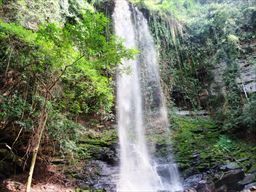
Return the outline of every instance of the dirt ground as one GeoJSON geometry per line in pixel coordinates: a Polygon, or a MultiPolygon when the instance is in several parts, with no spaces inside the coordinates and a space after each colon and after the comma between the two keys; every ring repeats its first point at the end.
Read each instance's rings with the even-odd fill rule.
{"type": "MultiPolygon", "coordinates": [[[[34,173],[32,187],[31,192],[71,192],[75,191],[74,182],[74,181],[67,179],[65,175],[59,170],[57,166],[47,165],[49,166],[42,165],[41,166],[37,166],[37,167],[34,173]]],[[[27,176],[27,174],[19,174],[21,175],[16,175],[4,181],[3,182],[1,187],[0,188],[0,192],[25,192],[27,176]]]]}

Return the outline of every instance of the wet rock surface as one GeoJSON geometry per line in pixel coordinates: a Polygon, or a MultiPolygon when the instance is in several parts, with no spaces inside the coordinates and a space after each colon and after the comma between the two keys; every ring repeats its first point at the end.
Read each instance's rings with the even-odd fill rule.
{"type": "Polygon", "coordinates": [[[192,175],[184,179],[184,184],[185,192],[195,191],[196,192],[241,192],[256,191],[256,173],[252,173],[246,174],[245,173],[239,166],[236,162],[232,162],[224,165],[221,165],[214,168],[203,173],[192,175]]]}
{"type": "Polygon", "coordinates": [[[103,189],[108,192],[114,192],[116,188],[116,183],[118,171],[118,166],[110,165],[105,162],[97,160],[93,160],[87,164],[81,174],[79,174],[77,180],[77,184],[80,188],[85,190],[88,189],[93,189],[97,190],[99,189],[103,189]]]}
{"type": "Polygon", "coordinates": [[[237,170],[230,170],[225,173],[224,174],[216,183],[215,185],[217,189],[222,187],[224,186],[229,190],[239,191],[243,189],[245,187],[241,184],[239,184],[239,181],[243,180],[245,176],[245,175],[244,171],[240,169],[235,169],[237,170]]]}
{"type": "MultiPolygon", "coordinates": [[[[247,192],[256,191],[256,183],[255,176],[256,178],[256,173],[245,174],[245,173],[237,164],[232,162],[227,164],[216,167],[203,173],[192,175],[184,179],[183,184],[184,188],[184,192],[247,192]]],[[[78,186],[82,189],[93,189],[97,190],[100,189],[109,192],[116,192],[116,182],[118,178],[118,166],[114,166],[102,161],[97,160],[89,162],[82,172],[78,177],[77,182],[78,186]]],[[[163,176],[166,172],[162,172],[163,176]]],[[[169,177],[168,173],[166,176],[169,177]]],[[[158,170],[161,172],[161,169],[158,170]]]]}

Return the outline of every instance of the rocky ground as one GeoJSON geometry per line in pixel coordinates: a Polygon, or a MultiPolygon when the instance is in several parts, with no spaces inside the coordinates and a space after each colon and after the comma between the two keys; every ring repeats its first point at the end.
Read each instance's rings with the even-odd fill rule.
{"type": "MultiPolygon", "coordinates": [[[[256,191],[256,169],[254,172],[246,173],[243,170],[236,162],[231,162],[226,164],[218,166],[205,172],[189,176],[183,180],[184,192],[247,192],[256,191]]],[[[86,180],[80,180],[80,188],[88,189],[88,185],[89,186],[95,189],[104,189],[110,192],[115,191],[115,181],[117,178],[117,174],[118,170],[117,167],[111,166],[101,161],[94,161],[85,168],[86,175],[86,180]]],[[[81,179],[85,175],[81,175],[81,179]]]]}
{"type": "Polygon", "coordinates": [[[193,175],[185,179],[184,182],[185,192],[235,192],[244,191],[242,192],[256,191],[256,169],[254,172],[248,173],[246,174],[241,167],[239,167],[237,163],[233,162],[227,164],[219,166],[213,169],[211,169],[206,172],[198,174],[193,175]]]}
{"type": "MultiPolygon", "coordinates": [[[[88,190],[104,192],[102,191],[115,192],[115,181],[117,180],[118,166],[98,160],[93,160],[88,163],[80,173],[75,176],[75,180],[68,180],[63,174],[59,174],[57,170],[53,167],[50,168],[44,179],[37,178],[33,185],[32,192],[63,192],[86,191],[88,190]]],[[[235,162],[232,162],[217,166],[202,173],[195,174],[183,179],[184,192],[251,192],[256,191],[256,170],[246,174],[241,167],[235,162]]],[[[13,177],[4,181],[0,191],[7,192],[21,192],[25,191],[25,187],[23,183],[25,183],[25,175],[18,175],[20,176],[13,177]]]]}
{"type": "MultiPolygon", "coordinates": [[[[255,151],[255,144],[242,143],[222,136],[213,122],[207,119],[194,119],[182,117],[173,121],[173,145],[177,147],[173,151],[183,179],[184,192],[247,192],[256,191],[256,182],[255,151]]],[[[117,137],[114,129],[100,134],[96,133],[92,134],[84,135],[80,142],[81,147],[87,155],[86,159],[81,166],[76,165],[79,169],[73,169],[64,171],[58,166],[62,166],[63,162],[57,161],[53,161],[47,166],[39,163],[35,173],[33,187],[33,192],[67,192],[71,191],[82,192],[92,191],[103,192],[115,192],[115,185],[118,175],[118,160],[117,137]]],[[[20,192],[24,191],[27,175],[25,174],[11,177],[3,182],[1,192],[10,192],[15,191],[20,192]]],[[[170,145],[158,145],[159,156],[163,150],[170,145]]]]}

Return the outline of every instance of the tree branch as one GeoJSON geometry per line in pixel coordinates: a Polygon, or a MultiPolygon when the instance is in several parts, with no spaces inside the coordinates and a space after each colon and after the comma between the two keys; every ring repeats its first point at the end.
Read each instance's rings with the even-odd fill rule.
{"type": "Polygon", "coordinates": [[[77,60],[72,63],[73,64],[66,65],[62,72],[50,86],[47,90],[50,91],[54,86],[60,79],[63,75],[69,66],[70,67],[74,65],[85,56],[85,54],[81,56],[77,59],[77,60]]]}

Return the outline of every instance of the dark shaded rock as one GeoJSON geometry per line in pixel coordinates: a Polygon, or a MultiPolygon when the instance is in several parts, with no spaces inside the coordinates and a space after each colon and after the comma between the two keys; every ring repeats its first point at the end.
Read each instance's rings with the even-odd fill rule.
{"type": "Polygon", "coordinates": [[[248,184],[244,187],[245,190],[249,190],[253,188],[254,187],[256,187],[256,182],[248,184]]]}
{"type": "Polygon", "coordinates": [[[222,186],[217,189],[216,188],[216,192],[228,192],[227,186],[224,185],[222,186]]]}
{"type": "Polygon", "coordinates": [[[198,192],[213,192],[215,190],[215,186],[213,182],[204,180],[201,180],[198,185],[196,189],[197,191],[198,192]]]}
{"type": "Polygon", "coordinates": [[[4,159],[0,161],[0,182],[2,182],[4,180],[8,178],[15,173],[20,173],[21,169],[18,165],[14,163],[11,159],[7,158],[6,159],[2,158],[4,159]]]}
{"type": "Polygon", "coordinates": [[[216,188],[219,189],[223,187],[224,186],[226,186],[229,192],[231,192],[233,190],[239,191],[243,189],[243,185],[239,184],[238,182],[244,179],[245,175],[244,171],[241,169],[234,169],[236,170],[231,170],[225,173],[223,177],[220,178],[219,181],[216,182],[216,188]]]}
{"type": "Polygon", "coordinates": [[[183,176],[185,178],[187,178],[196,174],[199,173],[195,168],[196,167],[191,167],[193,166],[189,167],[185,167],[185,168],[183,171],[181,168],[183,176]]]}
{"type": "Polygon", "coordinates": [[[253,164],[254,163],[250,162],[245,165],[246,170],[250,170],[252,168],[253,164]]]}
{"type": "Polygon", "coordinates": [[[113,146],[115,145],[105,146],[95,145],[91,145],[88,148],[89,153],[93,160],[98,160],[103,161],[111,165],[116,165],[118,161],[118,157],[116,149],[117,148],[113,146]]]}
{"type": "Polygon", "coordinates": [[[101,154],[98,154],[98,160],[100,160],[108,163],[109,164],[113,165],[117,163],[118,161],[118,159],[117,154],[115,150],[110,148],[101,148],[103,149],[101,154]]]}
{"type": "Polygon", "coordinates": [[[79,176],[77,179],[77,185],[82,189],[89,189],[87,188],[98,190],[105,190],[109,192],[115,191],[115,186],[116,188],[114,181],[113,181],[115,176],[118,172],[118,168],[107,164],[105,162],[99,161],[90,161],[86,166],[83,171],[79,176]]]}
{"type": "Polygon", "coordinates": [[[256,168],[255,170],[252,170],[248,173],[252,174],[256,174],[256,168]]]}
{"type": "Polygon", "coordinates": [[[224,165],[223,164],[220,168],[220,170],[227,171],[242,168],[235,162],[231,162],[229,163],[228,163],[224,165]]]}
{"type": "Polygon", "coordinates": [[[246,176],[243,180],[239,182],[239,184],[244,185],[246,185],[255,181],[256,181],[256,173],[254,174],[250,174],[246,175],[246,176]]]}
{"type": "Polygon", "coordinates": [[[158,165],[157,170],[158,175],[164,178],[170,179],[171,176],[170,173],[169,169],[164,165],[160,166],[159,167],[158,165]]]}
{"type": "Polygon", "coordinates": [[[188,188],[190,189],[185,189],[184,192],[197,192],[196,189],[192,188],[188,188]]]}
{"type": "Polygon", "coordinates": [[[189,177],[184,180],[184,187],[187,188],[196,188],[200,182],[201,181],[203,180],[203,174],[195,174],[197,175],[193,175],[189,177]]]}

